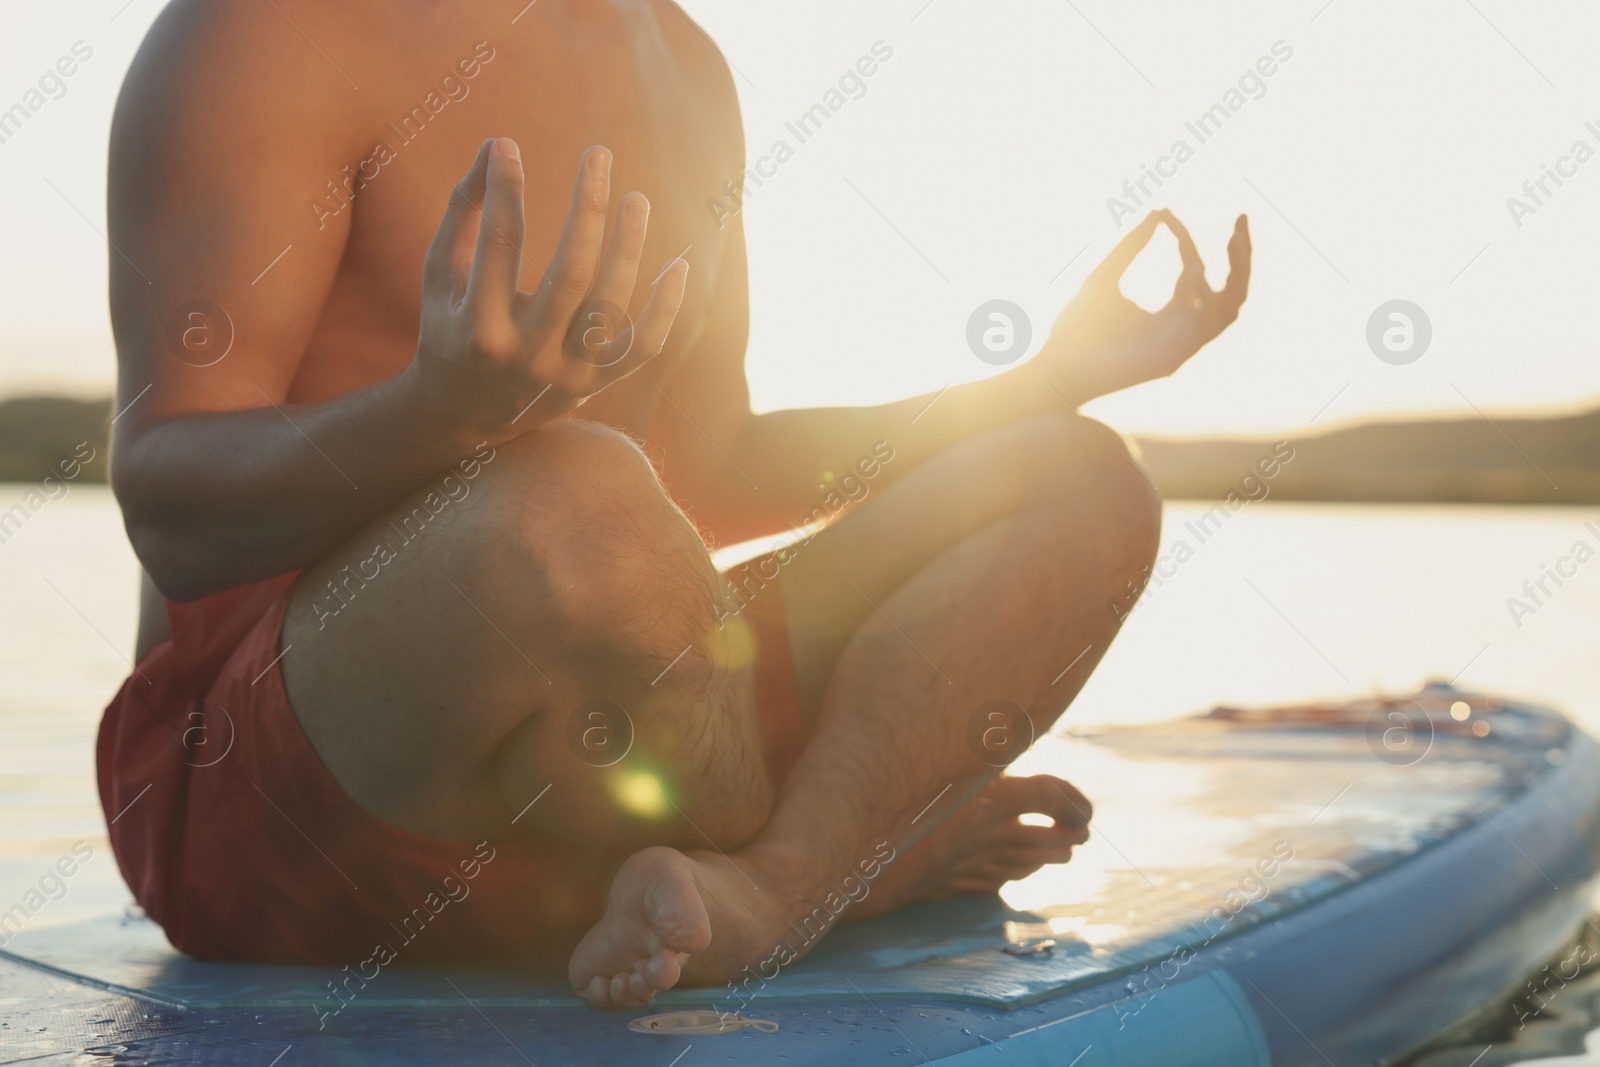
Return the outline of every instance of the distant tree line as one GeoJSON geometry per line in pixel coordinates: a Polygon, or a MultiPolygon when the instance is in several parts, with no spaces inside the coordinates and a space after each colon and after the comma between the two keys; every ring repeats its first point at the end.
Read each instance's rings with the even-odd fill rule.
{"type": "MultiPolygon", "coordinates": [[[[1600,410],[1567,417],[1469,419],[1366,424],[1305,437],[1286,436],[1296,455],[1272,484],[1271,499],[1303,501],[1600,504],[1600,410]]],[[[111,401],[42,396],[0,400],[0,482],[39,482],[88,441],[96,457],[86,465],[79,481],[105,482],[111,401]]],[[[1232,440],[1141,438],[1136,442],[1153,479],[1169,498],[1218,500],[1237,490],[1240,474],[1286,435],[1232,440]]]]}

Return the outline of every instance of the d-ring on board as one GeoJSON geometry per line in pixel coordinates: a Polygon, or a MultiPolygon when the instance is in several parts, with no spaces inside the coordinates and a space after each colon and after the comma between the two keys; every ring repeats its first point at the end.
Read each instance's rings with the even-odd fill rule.
{"type": "Polygon", "coordinates": [[[646,1016],[631,1020],[627,1027],[632,1032],[676,1036],[720,1034],[740,1031],[746,1028],[753,1028],[765,1033],[777,1033],[779,1025],[771,1021],[751,1019],[735,1014],[704,1010],[691,1010],[646,1016]]]}

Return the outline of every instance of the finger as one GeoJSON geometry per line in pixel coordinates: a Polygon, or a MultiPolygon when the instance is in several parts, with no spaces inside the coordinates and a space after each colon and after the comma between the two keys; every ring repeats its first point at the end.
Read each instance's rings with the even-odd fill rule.
{"type": "Polygon", "coordinates": [[[1036,775],[1017,780],[1026,784],[1028,805],[1025,810],[1051,817],[1058,827],[1086,825],[1092,819],[1093,805],[1087,797],[1068,781],[1051,775],[1036,775]]]}
{"type": "Polygon", "coordinates": [[[1236,317],[1239,308],[1247,297],[1252,266],[1252,247],[1246,215],[1240,215],[1236,221],[1234,232],[1228,244],[1229,274],[1220,295],[1218,303],[1230,322],[1236,317]]]}
{"type": "Polygon", "coordinates": [[[489,153],[494,139],[483,141],[473,164],[466,174],[454,185],[446,210],[424,260],[424,289],[446,294],[453,298],[470,269],[473,244],[476,239],[488,168],[489,153]]]}
{"type": "Polygon", "coordinates": [[[543,298],[540,314],[551,328],[564,330],[578,307],[588,296],[596,277],[607,209],[612,158],[609,149],[597,145],[586,152],[579,166],[572,201],[558,246],[540,294],[543,298]]]}
{"type": "Polygon", "coordinates": [[[1062,824],[1051,827],[1029,826],[1018,823],[1006,828],[999,833],[990,835],[987,846],[989,855],[1044,857],[1040,862],[1065,863],[1075,847],[1083,845],[1090,839],[1091,832],[1088,826],[1062,824]]]}
{"type": "Polygon", "coordinates": [[[630,193],[622,199],[594,289],[594,297],[611,303],[624,309],[628,309],[636,281],[647,230],[649,203],[642,193],[630,193]]]}
{"type": "Polygon", "coordinates": [[[1071,848],[1065,850],[1049,849],[1014,850],[996,854],[992,859],[993,869],[1002,872],[1008,880],[1017,880],[1028,876],[1044,866],[1069,862],[1071,857],[1071,848]]]}
{"type": "Polygon", "coordinates": [[[1148,244],[1160,219],[1158,213],[1150,212],[1137,226],[1118,242],[1107,256],[1089,275],[1089,282],[1099,285],[1116,286],[1132,262],[1148,244]]]}
{"type": "Polygon", "coordinates": [[[1069,863],[1072,858],[1070,854],[1064,855],[1042,855],[1027,857],[1008,857],[1000,870],[1006,881],[1020,881],[1034,874],[1044,867],[1069,863]]]}
{"type": "Polygon", "coordinates": [[[1027,833],[1001,839],[1003,843],[1013,847],[1046,851],[1057,851],[1084,844],[1090,839],[1090,829],[1086,823],[1075,823],[1059,822],[1053,827],[1027,826],[1020,827],[1027,833]]]}
{"type": "Polygon", "coordinates": [[[669,264],[657,281],[651,300],[635,323],[612,341],[610,345],[624,353],[604,362],[612,368],[608,381],[628,375],[661,352],[682,303],[689,269],[688,262],[680,258],[669,264]]]}
{"type": "Polygon", "coordinates": [[[978,875],[964,876],[948,882],[948,892],[935,894],[935,899],[941,899],[950,896],[977,896],[995,893],[1008,881],[1012,880],[1001,872],[986,876],[978,875]]]}
{"type": "Polygon", "coordinates": [[[481,321],[509,323],[520,271],[524,233],[523,173],[518,146],[510,138],[497,138],[490,149],[482,214],[467,297],[468,306],[481,321]]]}
{"type": "Polygon", "coordinates": [[[1007,882],[1024,880],[1046,865],[1046,861],[1036,861],[1010,857],[996,861],[994,865],[986,870],[990,877],[1003,884],[1007,882]]]}
{"type": "Polygon", "coordinates": [[[1186,226],[1169,211],[1163,211],[1163,220],[1176,239],[1182,264],[1182,269],[1174,291],[1174,300],[1180,296],[1199,297],[1209,293],[1205,278],[1205,270],[1202,258],[1186,226]]]}
{"type": "Polygon", "coordinates": [[[1054,863],[1064,863],[1068,860],[1056,852],[1027,851],[1023,850],[1008,851],[994,853],[975,873],[1002,881],[1020,880],[1029,876],[1044,866],[1054,863]]]}

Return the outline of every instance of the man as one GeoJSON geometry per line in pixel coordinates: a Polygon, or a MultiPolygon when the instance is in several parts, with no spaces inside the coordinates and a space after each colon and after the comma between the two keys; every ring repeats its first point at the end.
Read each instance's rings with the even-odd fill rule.
{"type": "Polygon", "coordinates": [[[746,264],[740,220],[705,207],[745,165],[736,95],[727,67],[704,34],[668,0],[559,0],[389,5],[175,1],[159,19],[130,71],[114,120],[109,201],[113,313],[121,366],[113,482],[147,579],[136,670],[101,726],[101,789],[123,875],[175,945],[201,957],[346,963],[336,996],[351,999],[390,960],[566,958],[572,987],[595,1006],[635,1006],[674,984],[727,982],[758,961],[788,962],[840,917],[878,914],[917,897],[988,891],[1067,856],[1087,837],[1088,801],[1060,778],[995,778],[1012,751],[1055,721],[1103,654],[1158,542],[1159,499],[1117,437],[1074,411],[1091,398],[1170,373],[1234,319],[1247,291],[1250,246],[1242,217],[1229,246],[1229,282],[1213,293],[1189,234],[1170,214],[1152,214],[1096,270],[1034,359],[989,380],[878,407],[751,413],[745,384],[746,264]],[[1176,236],[1184,264],[1171,304],[1150,315],[1119,295],[1118,277],[1162,222],[1176,236]],[[807,523],[809,539],[724,577],[706,550],[807,523]]]}

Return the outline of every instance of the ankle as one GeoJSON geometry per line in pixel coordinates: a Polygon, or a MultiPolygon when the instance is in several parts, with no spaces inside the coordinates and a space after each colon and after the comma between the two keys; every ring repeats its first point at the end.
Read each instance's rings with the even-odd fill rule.
{"type": "Polygon", "coordinates": [[[817,864],[801,850],[787,843],[770,839],[764,833],[732,853],[728,858],[755,885],[757,893],[770,905],[761,909],[781,914],[785,919],[814,895],[818,888],[817,864]]]}
{"type": "Polygon", "coordinates": [[[873,884],[886,870],[897,854],[888,841],[859,849],[861,857],[840,863],[837,854],[822,858],[782,841],[760,840],[742,850],[763,872],[756,882],[778,902],[777,910],[783,923],[832,924],[847,910],[867,897],[873,884]]]}

